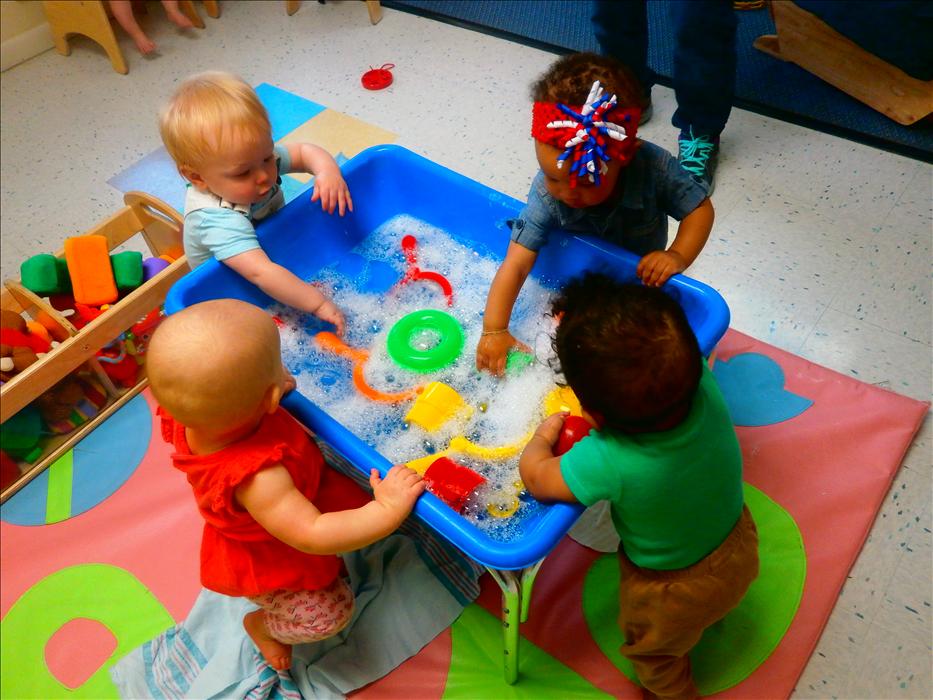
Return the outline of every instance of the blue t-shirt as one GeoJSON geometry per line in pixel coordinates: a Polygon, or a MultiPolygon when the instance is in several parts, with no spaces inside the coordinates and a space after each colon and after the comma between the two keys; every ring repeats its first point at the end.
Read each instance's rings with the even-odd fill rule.
{"type": "Polygon", "coordinates": [[[193,270],[211,258],[221,261],[250,250],[260,248],[253,222],[262,219],[284,206],[284,195],[281,189],[281,173],[290,171],[292,162],[285,146],[275,146],[274,151],[279,177],[265,197],[260,201],[249,206],[237,205],[223,201],[216,194],[199,192],[192,184],[187,185],[183,234],[183,244],[189,265],[193,270]]]}
{"type": "Polygon", "coordinates": [[[536,253],[546,244],[551,231],[557,229],[599,237],[639,255],[667,248],[668,215],[679,221],[696,209],[708,195],[706,188],[696,182],[669,152],[653,144],[642,141],[632,160],[621,173],[617,186],[623,188],[621,197],[613,197],[598,206],[583,208],[571,208],[556,199],[547,191],[543,173],[539,172],[532,184],[526,205],[512,225],[511,240],[536,253]]]}
{"type": "Polygon", "coordinates": [[[608,429],[592,431],[561,457],[560,467],[565,483],[578,501],[586,506],[608,499],[612,520],[627,557],[638,566],[656,570],[680,569],[695,564],[716,549],[731,532],[741,514],[744,503],[741,450],[726,404],[712,373],[704,363],[703,374],[688,417],[673,429],[659,432],[628,434],[608,429]]]}

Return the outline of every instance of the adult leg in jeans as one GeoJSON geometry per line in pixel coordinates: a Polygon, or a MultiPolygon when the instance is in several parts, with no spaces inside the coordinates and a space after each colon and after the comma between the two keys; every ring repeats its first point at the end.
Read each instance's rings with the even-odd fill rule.
{"type": "MultiPolygon", "coordinates": [[[[716,139],[723,130],[730,115],[735,84],[736,56],[735,42],[737,21],[731,0],[674,0],[669,5],[674,35],[673,84],[678,107],[672,119],[672,124],[686,134],[701,135],[716,139]]],[[[631,3],[623,2],[617,4],[626,5],[631,3]]]]}
{"type": "Polygon", "coordinates": [[[673,80],[677,106],[671,123],[681,131],[678,137],[678,160],[697,182],[705,186],[711,195],[713,189],[719,151],[719,137],[729,117],[734,90],[736,61],[735,45],[736,19],[731,0],[679,0],[669,3],[675,41],[673,68],[673,80]]]}
{"type": "Polygon", "coordinates": [[[592,24],[601,53],[615,58],[631,69],[641,84],[646,98],[650,98],[650,91],[655,81],[655,76],[647,64],[648,31],[647,24],[647,4],[640,0],[593,0],[592,24]]]}

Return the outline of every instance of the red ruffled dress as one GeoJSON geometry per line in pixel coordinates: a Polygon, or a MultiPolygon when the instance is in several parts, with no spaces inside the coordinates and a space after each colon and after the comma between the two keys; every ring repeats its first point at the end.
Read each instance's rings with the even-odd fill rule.
{"type": "Polygon", "coordinates": [[[265,417],[252,435],[211,454],[193,455],[188,447],[184,427],[160,408],[163,438],[177,449],[172,456],[174,466],[186,474],[205,522],[201,547],[201,582],[204,587],[222,594],[238,597],[254,596],[276,590],[316,590],[329,586],[341,572],[342,561],[337,555],[317,555],[304,553],[273,537],[235,500],[235,489],[247,478],[263,469],[281,464],[288,470],[297,488],[323,513],[361,507],[372,498],[348,478],[326,466],[321,452],[301,426],[282,408],[265,417]]]}

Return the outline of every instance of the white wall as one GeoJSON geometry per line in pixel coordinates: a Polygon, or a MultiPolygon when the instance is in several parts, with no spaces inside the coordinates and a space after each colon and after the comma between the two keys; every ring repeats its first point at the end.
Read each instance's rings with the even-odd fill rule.
{"type": "Polygon", "coordinates": [[[0,0],[0,70],[5,70],[53,47],[53,41],[40,0],[0,0]]]}

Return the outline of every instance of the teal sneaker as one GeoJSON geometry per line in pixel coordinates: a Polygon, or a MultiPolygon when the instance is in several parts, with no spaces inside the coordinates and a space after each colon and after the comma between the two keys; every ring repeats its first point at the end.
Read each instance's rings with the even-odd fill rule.
{"type": "Polygon", "coordinates": [[[691,128],[689,132],[681,132],[678,138],[678,159],[684,169],[690,173],[693,179],[707,188],[708,194],[712,194],[714,187],[714,174],[718,163],[719,143],[719,136],[713,137],[705,135],[694,136],[691,128]]]}

